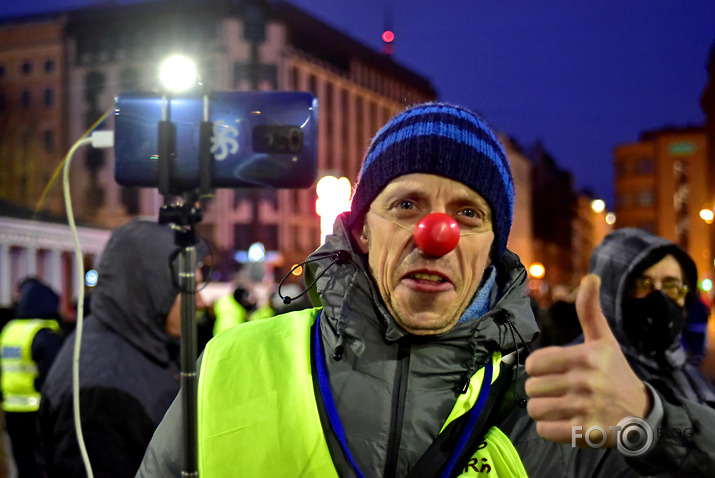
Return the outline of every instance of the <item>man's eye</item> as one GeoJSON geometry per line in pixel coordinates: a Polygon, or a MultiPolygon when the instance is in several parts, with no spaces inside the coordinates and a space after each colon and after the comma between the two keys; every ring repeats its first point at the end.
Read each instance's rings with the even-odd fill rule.
{"type": "Polygon", "coordinates": [[[476,210],[470,208],[466,208],[462,210],[461,210],[459,214],[469,218],[477,218],[478,214],[476,210]]]}
{"type": "Polygon", "coordinates": [[[400,201],[397,205],[398,208],[402,210],[409,210],[414,209],[415,206],[414,203],[408,200],[402,200],[404,201],[400,201]]]}
{"type": "Polygon", "coordinates": [[[662,285],[663,289],[678,289],[682,288],[682,286],[681,282],[676,279],[671,279],[673,280],[667,280],[663,281],[662,285]]]}

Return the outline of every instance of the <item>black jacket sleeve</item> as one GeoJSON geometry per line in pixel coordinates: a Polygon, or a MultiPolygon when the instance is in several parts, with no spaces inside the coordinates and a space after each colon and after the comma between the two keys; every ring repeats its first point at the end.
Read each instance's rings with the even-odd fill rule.
{"type": "MultiPolygon", "coordinates": [[[[98,478],[121,478],[133,476],[138,468],[155,427],[141,405],[134,397],[121,390],[97,387],[81,392],[80,406],[83,437],[94,476],[98,478]]],[[[71,396],[64,395],[60,403],[52,403],[48,400],[43,400],[40,412],[40,425],[42,432],[43,450],[48,478],[86,477],[87,473],[84,468],[75,431],[71,396]]]]}
{"type": "Polygon", "coordinates": [[[715,466],[715,410],[709,406],[678,397],[663,387],[659,387],[656,392],[662,401],[663,417],[654,430],[654,445],[646,454],[626,459],[635,470],[644,475],[657,475],[664,474],[672,476],[711,477],[715,466]]]}

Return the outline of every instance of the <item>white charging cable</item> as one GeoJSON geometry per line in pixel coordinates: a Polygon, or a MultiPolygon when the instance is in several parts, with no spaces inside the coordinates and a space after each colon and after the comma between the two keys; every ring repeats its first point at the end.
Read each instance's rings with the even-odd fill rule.
{"type": "Polygon", "coordinates": [[[74,242],[77,273],[78,290],[76,327],[72,369],[72,382],[74,421],[75,430],[83,462],[88,478],[93,478],[93,475],[82,432],[80,416],[79,387],[79,362],[84,312],[84,297],[85,293],[84,280],[84,268],[83,257],[75,222],[71,199],[69,179],[69,172],[72,159],[76,151],[81,147],[88,144],[95,148],[112,148],[114,143],[114,131],[95,131],[90,137],[81,139],[75,143],[69,151],[63,169],[63,191],[68,222],[74,242]]]}

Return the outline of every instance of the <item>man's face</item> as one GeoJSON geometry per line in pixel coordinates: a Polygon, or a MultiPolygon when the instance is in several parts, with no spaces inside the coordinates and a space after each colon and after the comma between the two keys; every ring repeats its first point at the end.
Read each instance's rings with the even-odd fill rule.
{"type": "Polygon", "coordinates": [[[494,239],[489,205],[479,194],[460,182],[431,174],[410,174],[396,178],[375,198],[366,214],[363,229],[352,232],[361,250],[368,254],[370,270],[377,283],[381,295],[391,314],[404,329],[415,335],[432,335],[446,332],[454,326],[474,295],[489,261],[490,250],[494,239]],[[432,212],[441,212],[452,216],[459,223],[462,234],[456,249],[441,257],[429,256],[415,246],[412,231],[420,219],[432,212]]]}
{"type": "Polygon", "coordinates": [[[654,290],[661,290],[683,308],[685,304],[685,293],[682,268],[674,256],[670,255],[666,255],[665,257],[644,271],[634,282],[629,290],[630,297],[637,298],[644,298],[654,290]]]}

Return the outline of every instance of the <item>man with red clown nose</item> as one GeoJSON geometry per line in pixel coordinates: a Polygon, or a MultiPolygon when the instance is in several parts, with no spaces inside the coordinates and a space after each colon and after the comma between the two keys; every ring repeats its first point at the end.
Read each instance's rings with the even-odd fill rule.
{"type": "MultiPolygon", "coordinates": [[[[389,121],[376,135],[366,153],[350,211],[337,218],[332,236],[306,260],[306,288],[316,307],[244,325],[219,335],[208,344],[200,360],[198,403],[200,476],[417,477],[487,476],[512,477],[535,476],[636,476],[639,457],[625,458],[610,435],[599,450],[585,447],[583,436],[572,443],[570,424],[608,429],[627,416],[648,417],[655,402],[649,390],[629,369],[598,307],[598,279],[588,277],[578,306],[587,340],[559,362],[558,354],[535,352],[526,364],[535,374],[527,382],[523,362],[538,331],[525,291],[526,271],[516,255],[506,249],[514,207],[514,188],[508,160],[494,133],[477,115],[461,107],[432,103],[408,108],[389,121]],[[604,370],[593,369],[598,361],[583,357],[602,358],[604,370]]],[[[181,471],[181,398],[173,404],[151,442],[138,476],[179,476],[181,471]]]]}

